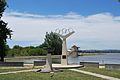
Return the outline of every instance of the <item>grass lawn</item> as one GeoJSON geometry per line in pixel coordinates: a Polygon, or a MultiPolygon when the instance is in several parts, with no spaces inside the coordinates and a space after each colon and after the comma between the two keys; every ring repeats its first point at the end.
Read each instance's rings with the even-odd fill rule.
{"type": "Polygon", "coordinates": [[[5,72],[17,71],[24,70],[28,70],[32,68],[10,68],[4,67],[0,67],[0,73],[5,72]]]}
{"type": "Polygon", "coordinates": [[[51,78],[50,76],[54,73],[45,73],[33,72],[19,73],[14,74],[0,75],[0,80],[103,80],[103,79],[88,75],[82,74],[80,73],[67,70],[62,71],[64,72],[57,72],[53,74],[55,75],[51,78]]]}
{"type": "Polygon", "coordinates": [[[103,69],[95,68],[80,68],[80,70],[83,70],[92,72],[101,74],[114,77],[119,78],[120,78],[120,70],[113,70],[102,68],[103,69]]]}

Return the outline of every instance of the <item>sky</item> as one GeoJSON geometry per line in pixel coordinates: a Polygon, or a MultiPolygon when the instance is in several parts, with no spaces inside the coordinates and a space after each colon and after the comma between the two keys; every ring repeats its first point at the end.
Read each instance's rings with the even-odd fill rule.
{"type": "Polygon", "coordinates": [[[12,40],[8,40],[8,44],[11,48],[15,45],[26,46],[37,46],[43,43],[44,41],[45,36],[46,32],[50,32],[53,31],[53,32],[58,28],[60,29],[65,28],[67,29],[72,28],[75,32],[74,34],[70,36],[67,40],[67,45],[69,49],[72,45],[76,45],[78,46],[82,49],[120,49],[120,3],[116,0],[7,0],[9,6],[4,13],[3,20],[7,22],[8,22],[8,26],[14,31],[12,36],[12,40]]]}

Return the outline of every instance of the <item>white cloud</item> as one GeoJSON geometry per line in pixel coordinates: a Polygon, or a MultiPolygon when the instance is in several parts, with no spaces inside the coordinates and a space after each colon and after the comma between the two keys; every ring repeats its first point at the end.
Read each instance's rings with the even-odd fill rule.
{"type": "Polygon", "coordinates": [[[75,13],[71,12],[65,15],[38,15],[26,13],[10,12],[12,13],[5,13],[4,17],[3,19],[7,22],[9,23],[9,27],[14,31],[13,34],[12,40],[15,41],[34,41],[38,42],[39,41],[41,43],[35,43],[38,44],[38,45],[43,42],[44,38],[46,32],[55,31],[55,29],[60,28],[72,28],[75,30],[75,34],[72,35],[68,40],[68,46],[75,44],[81,47],[81,48],[90,49],[94,49],[94,48],[98,49],[102,49],[107,48],[107,49],[112,48],[120,49],[120,16],[114,16],[109,13],[101,13],[93,15],[90,15],[86,17],[75,13]]]}

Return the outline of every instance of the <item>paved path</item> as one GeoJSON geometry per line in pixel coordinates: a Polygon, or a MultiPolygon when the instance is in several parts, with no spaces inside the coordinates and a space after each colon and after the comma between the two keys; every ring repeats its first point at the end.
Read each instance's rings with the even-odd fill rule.
{"type": "Polygon", "coordinates": [[[12,74],[24,72],[36,71],[40,69],[29,69],[31,70],[26,70],[16,71],[8,72],[4,72],[0,73],[0,75],[5,74],[12,74]]]}
{"type": "Polygon", "coordinates": [[[119,78],[116,78],[112,77],[99,74],[90,72],[85,71],[76,69],[68,69],[70,70],[82,73],[89,75],[95,76],[98,77],[109,80],[120,80],[119,78]]]}

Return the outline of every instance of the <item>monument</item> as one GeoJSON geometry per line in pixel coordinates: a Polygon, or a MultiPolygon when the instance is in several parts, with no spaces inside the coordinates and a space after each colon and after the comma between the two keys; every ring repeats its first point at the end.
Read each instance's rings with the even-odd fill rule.
{"type": "Polygon", "coordinates": [[[61,61],[61,65],[68,65],[68,59],[67,54],[68,56],[67,50],[66,39],[71,35],[76,32],[71,29],[62,28],[64,29],[59,30],[61,29],[56,29],[56,31],[55,32],[61,37],[63,42],[62,45],[62,50],[61,61]]]}
{"type": "Polygon", "coordinates": [[[47,54],[46,63],[46,64],[43,69],[40,70],[40,72],[52,72],[53,71],[52,64],[51,54],[47,54]]]}
{"type": "Polygon", "coordinates": [[[46,63],[43,69],[38,70],[37,72],[53,72],[52,63],[52,61],[51,54],[53,50],[51,48],[47,48],[48,53],[46,57],[46,63]]]}

